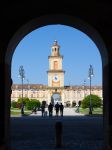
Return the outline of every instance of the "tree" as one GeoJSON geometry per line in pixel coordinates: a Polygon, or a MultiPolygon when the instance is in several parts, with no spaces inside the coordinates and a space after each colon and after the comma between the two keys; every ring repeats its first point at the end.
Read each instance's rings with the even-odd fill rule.
{"type": "Polygon", "coordinates": [[[16,101],[12,101],[11,104],[12,109],[13,108],[17,108],[17,102],[16,101]]]}
{"type": "MultiPolygon", "coordinates": [[[[24,105],[26,105],[26,103],[30,101],[29,98],[25,97],[24,96],[23,101],[24,105]]],[[[22,103],[22,98],[19,98],[17,102],[20,104],[22,103]]]]}
{"type": "MultiPolygon", "coordinates": [[[[18,98],[17,104],[17,108],[19,108],[20,109],[22,105],[22,98],[20,98],[22,97],[18,98]]],[[[23,99],[23,103],[25,107],[26,105],[30,100],[29,99],[29,98],[24,97],[23,99]]]]}
{"type": "MultiPolygon", "coordinates": [[[[102,101],[101,98],[99,96],[91,94],[91,96],[92,108],[102,107],[101,106],[102,101]]],[[[85,97],[82,102],[81,105],[82,108],[89,108],[90,104],[90,95],[89,95],[85,97]]]]}
{"type": "Polygon", "coordinates": [[[31,110],[35,107],[40,107],[41,104],[39,100],[35,99],[30,99],[26,104],[26,108],[29,110],[31,110]]]}

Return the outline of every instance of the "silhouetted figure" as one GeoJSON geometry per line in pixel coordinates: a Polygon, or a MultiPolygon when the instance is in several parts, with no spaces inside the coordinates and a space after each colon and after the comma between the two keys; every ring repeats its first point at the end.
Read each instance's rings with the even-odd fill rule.
{"type": "Polygon", "coordinates": [[[63,116],[63,111],[64,107],[62,103],[61,103],[59,107],[60,109],[60,115],[63,116]]]}
{"type": "Polygon", "coordinates": [[[24,115],[24,104],[22,102],[21,107],[21,114],[24,115]]]}
{"type": "Polygon", "coordinates": [[[34,107],[32,111],[32,113],[35,113],[36,115],[36,107],[34,107]]]}
{"type": "Polygon", "coordinates": [[[42,118],[44,116],[45,112],[45,105],[43,103],[41,106],[42,118]]]}
{"type": "Polygon", "coordinates": [[[59,106],[58,101],[55,106],[56,114],[57,117],[59,114],[59,106]]]}
{"type": "Polygon", "coordinates": [[[50,116],[52,116],[53,108],[53,106],[51,102],[48,107],[49,115],[50,116]]]}

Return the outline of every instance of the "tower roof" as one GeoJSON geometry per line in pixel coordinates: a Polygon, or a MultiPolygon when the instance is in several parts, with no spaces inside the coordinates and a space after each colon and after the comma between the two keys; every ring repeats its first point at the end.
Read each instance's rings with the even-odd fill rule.
{"type": "Polygon", "coordinates": [[[59,53],[60,46],[58,44],[57,40],[55,40],[53,46],[52,45],[52,50],[51,55],[54,56],[60,56],[60,51],[59,53]]]}
{"type": "Polygon", "coordinates": [[[60,47],[58,44],[58,42],[59,41],[55,40],[53,46],[57,46],[60,47]]]}

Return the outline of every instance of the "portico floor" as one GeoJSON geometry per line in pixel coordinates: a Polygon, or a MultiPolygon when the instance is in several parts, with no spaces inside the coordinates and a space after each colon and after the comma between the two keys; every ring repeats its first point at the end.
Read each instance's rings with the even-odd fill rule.
{"type": "Polygon", "coordinates": [[[55,144],[55,125],[57,121],[63,122],[62,123],[63,127],[62,136],[62,148],[58,148],[56,149],[63,150],[102,150],[103,148],[103,117],[102,117],[80,116],[78,113],[79,116],[75,116],[71,115],[72,116],[56,117],[55,115],[52,117],[43,117],[36,115],[38,116],[18,117],[11,117],[11,150],[39,150],[37,149],[44,150],[54,150],[56,145],[55,144]]]}

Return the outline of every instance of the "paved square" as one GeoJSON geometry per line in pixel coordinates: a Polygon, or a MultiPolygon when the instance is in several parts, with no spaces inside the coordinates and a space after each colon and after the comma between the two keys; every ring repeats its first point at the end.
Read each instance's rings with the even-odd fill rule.
{"type": "Polygon", "coordinates": [[[102,150],[103,148],[103,117],[99,117],[75,116],[71,115],[73,116],[55,117],[57,116],[49,117],[34,116],[22,117],[11,117],[11,150],[39,150],[37,149],[44,150],[54,150],[55,149],[55,125],[57,121],[63,122],[62,123],[63,127],[62,136],[62,142],[63,146],[62,148],[56,148],[58,149],[64,150],[102,150]]]}

